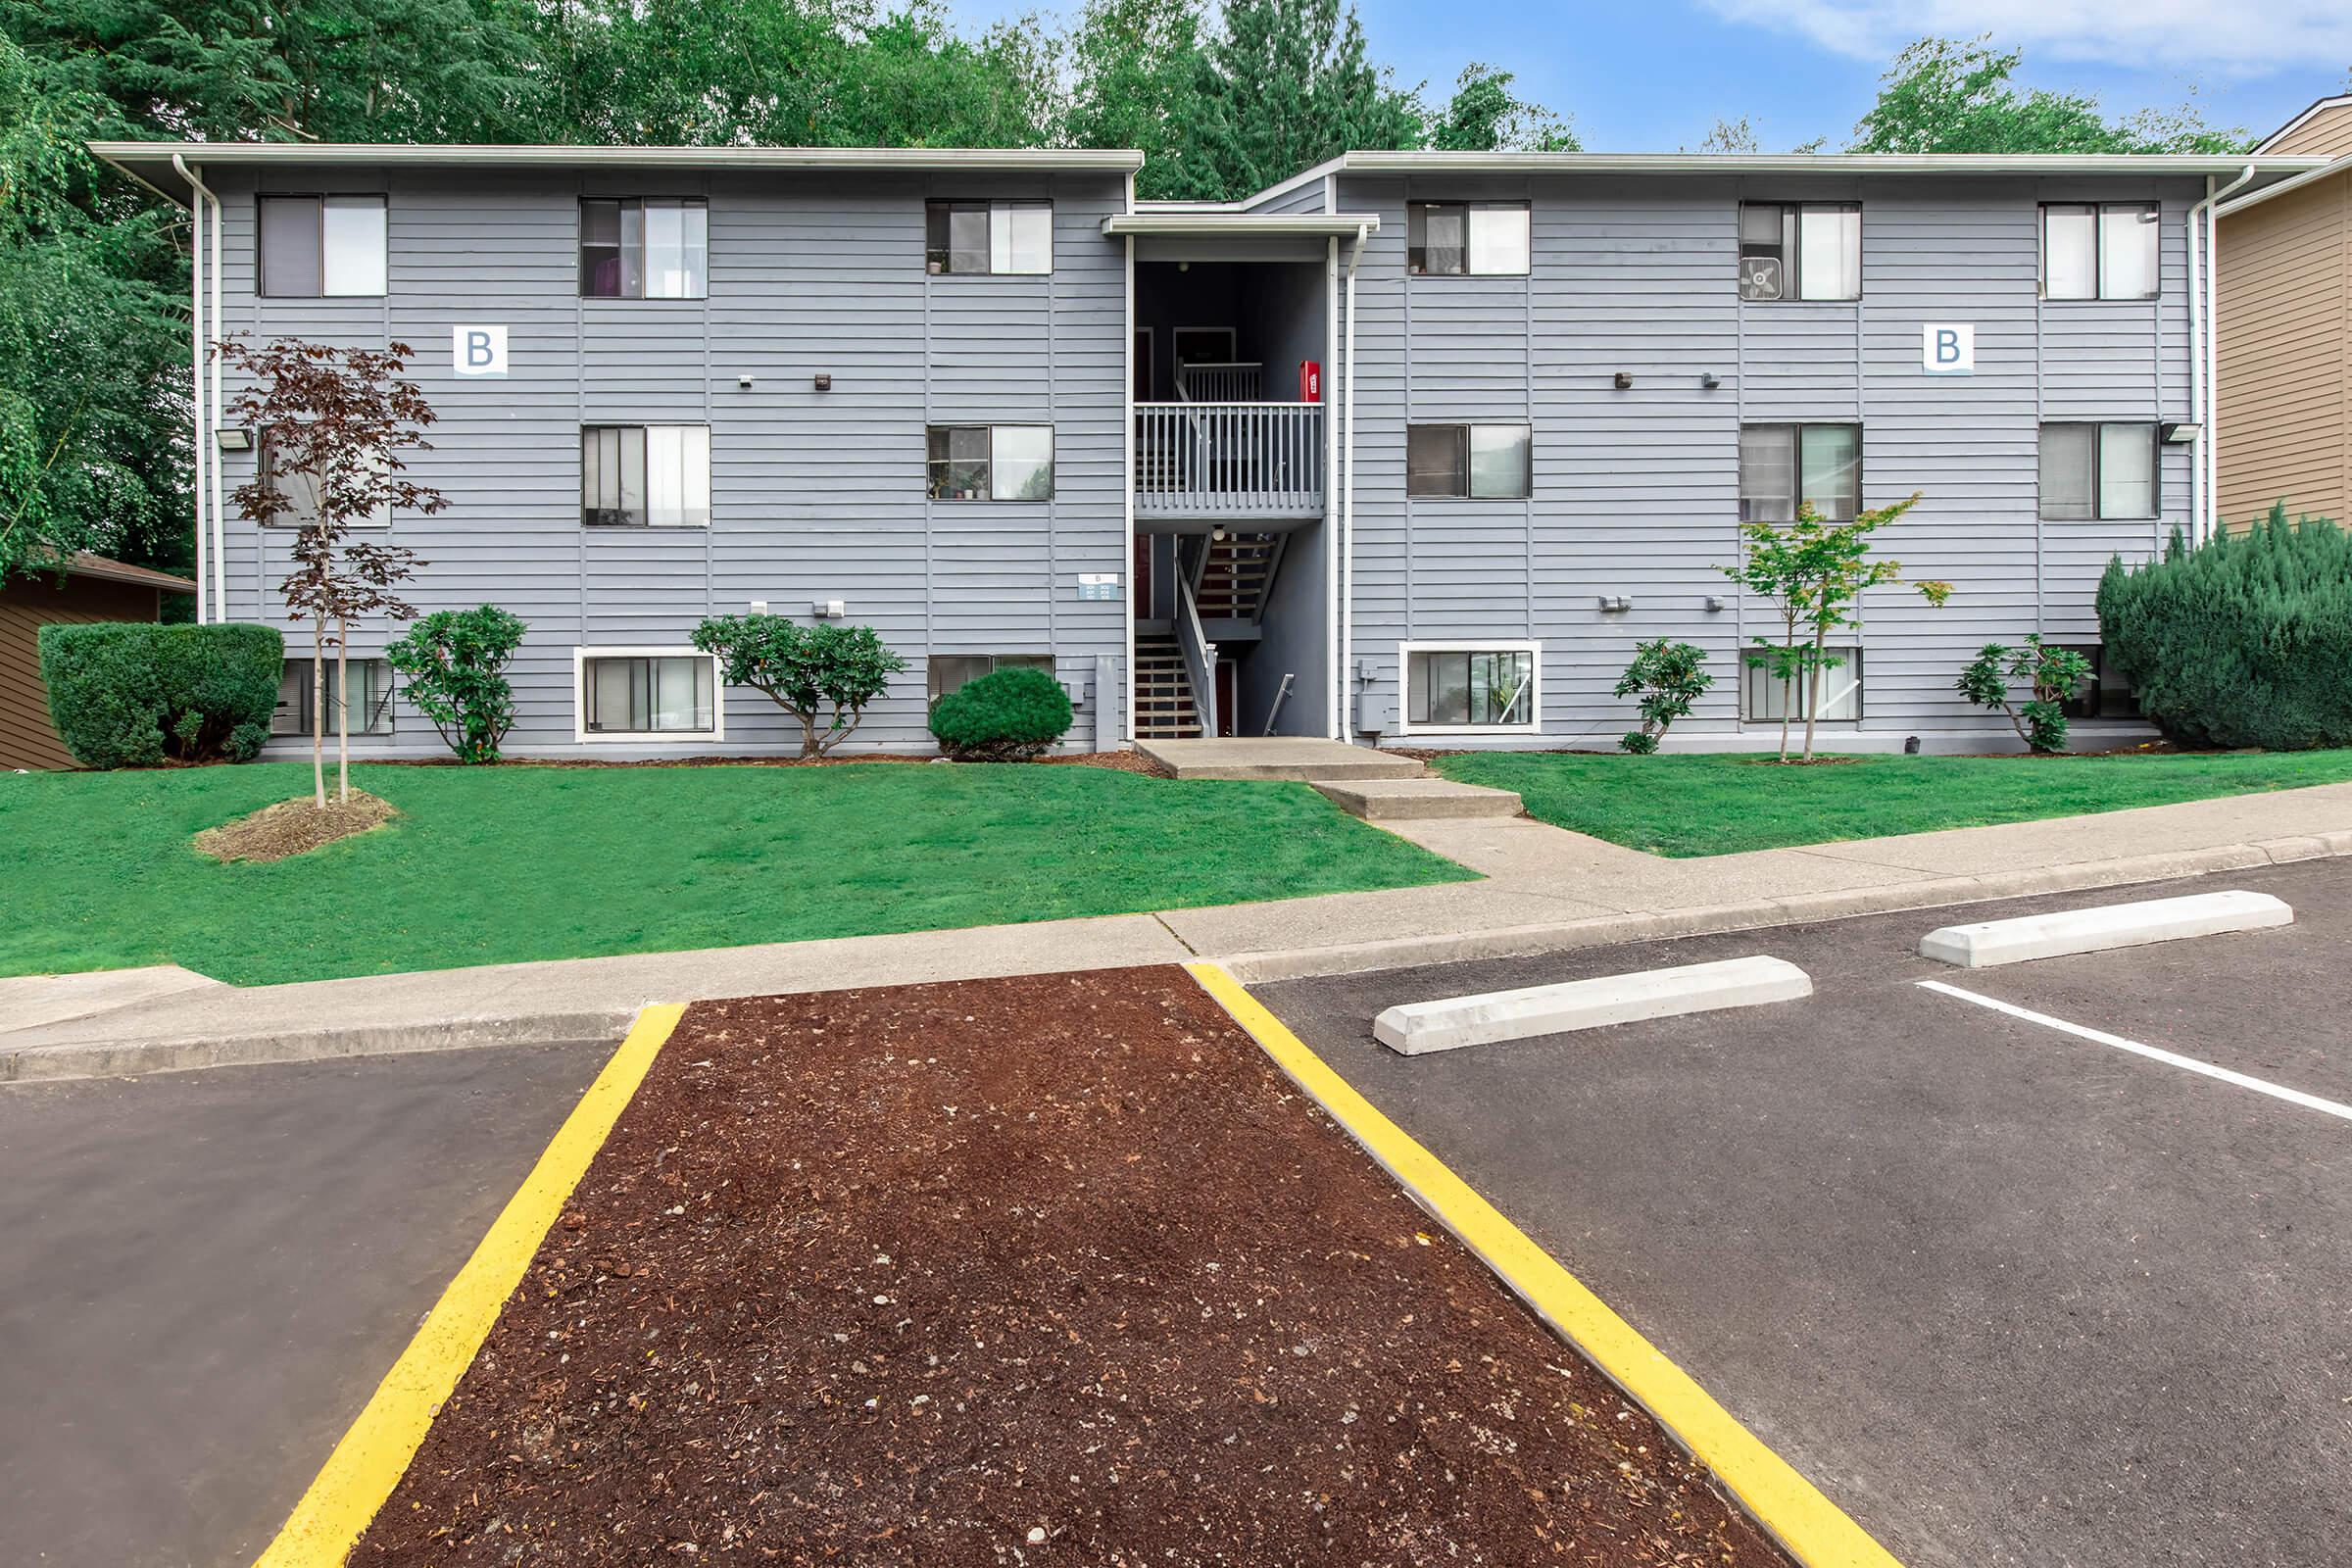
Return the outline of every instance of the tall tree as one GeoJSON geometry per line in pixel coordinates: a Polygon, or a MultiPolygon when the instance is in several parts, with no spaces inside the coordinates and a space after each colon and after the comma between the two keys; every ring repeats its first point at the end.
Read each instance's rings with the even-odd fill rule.
{"type": "Polygon", "coordinates": [[[184,430],[188,344],[170,217],[107,175],[81,146],[101,123],[102,104],[87,92],[44,80],[35,62],[0,35],[0,578],[51,566],[62,556],[85,549],[172,568],[187,565],[193,547],[179,513],[187,479],[184,430]]]}
{"type": "Polygon", "coordinates": [[[2011,81],[2023,54],[1992,48],[1987,34],[1969,41],[1927,37],[1903,50],[1884,76],[1877,102],[1857,125],[1851,151],[1867,153],[2054,154],[2165,153],[2234,153],[2251,145],[2243,130],[2207,127],[2192,103],[2171,111],[2146,111],[2110,122],[2093,97],[2039,88],[2020,90],[2011,81]]]}
{"type": "Polygon", "coordinates": [[[1349,149],[1397,149],[1421,146],[1425,140],[1425,111],[1413,91],[1397,88],[1390,72],[1371,64],[1360,20],[1348,0],[1226,0],[1222,28],[1208,41],[1207,52],[1213,71],[1200,139],[1201,151],[1213,170],[1216,194],[1230,199],[1269,185],[1349,149]]]}
{"type": "Polygon", "coordinates": [[[1517,98],[1509,89],[1514,77],[1510,72],[1474,62],[1461,73],[1451,99],[1428,126],[1428,145],[1441,150],[1573,152],[1582,148],[1568,122],[1541,105],[1517,98]]]}
{"type": "Polygon", "coordinates": [[[1221,196],[1223,188],[1216,164],[1206,156],[1201,137],[1217,88],[1203,41],[1207,24],[1203,0],[1090,0],[1069,34],[1070,80],[1059,138],[1078,147],[1136,148],[1146,156],[1136,188],[1145,199],[1203,199],[1221,196]]]}

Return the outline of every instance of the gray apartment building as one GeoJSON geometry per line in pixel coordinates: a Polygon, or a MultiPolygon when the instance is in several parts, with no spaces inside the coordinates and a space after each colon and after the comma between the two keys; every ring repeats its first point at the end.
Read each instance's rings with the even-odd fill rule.
{"type": "MultiPolygon", "coordinates": [[[[1138,203],[1129,152],[104,143],[98,153],[194,213],[196,339],[406,342],[438,419],[413,468],[450,507],[377,524],[426,562],[408,596],[422,610],[499,603],[530,623],[515,664],[517,756],[749,755],[797,747],[797,729],[758,692],[725,689],[688,635],[703,616],[751,610],[873,625],[909,665],[855,744],[928,751],[927,704],[979,672],[1013,662],[1052,667],[1078,704],[1073,748],[1206,733],[1309,735],[1406,745],[1606,746],[1630,719],[1610,689],[1639,640],[1669,634],[1705,647],[1718,683],[1675,744],[1735,750],[1777,738],[1781,693],[1740,663],[1767,617],[1727,580],[1740,521],[1924,499],[1883,540],[1912,574],[1955,584],[1943,610],[1891,590],[1871,601],[1819,714],[1834,748],[1990,749],[2009,733],[1951,689],[1977,647],[2033,633],[2096,654],[2098,572],[2212,525],[2211,197],[2302,173],[2315,159],[1351,153],[1236,205],[1138,203]]],[[[270,458],[270,434],[227,425],[220,369],[191,364],[205,618],[278,622],[289,531],[246,523],[225,497],[270,458]]],[[[377,657],[394,627],[355,632],[350,721],[364,753],[425,756],[440,746],[377,657]]],[[[2080,696],[2079,745],[2135,729],[2129,694],[2110,676],[2080,696]]],[[[293,662],[280,720],[291,748],[310,725],[308,665],[293,662]]]]}

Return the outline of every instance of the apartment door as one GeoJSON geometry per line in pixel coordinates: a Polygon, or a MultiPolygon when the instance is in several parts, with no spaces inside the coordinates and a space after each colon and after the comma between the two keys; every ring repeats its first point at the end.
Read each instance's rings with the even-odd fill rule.
{"type": "Polygon", "coordinates": [[[1132,581],[1131,586],[1133,615],[1140,620],[1152,619],[1152,536],[1138,534],[1133,540],[1132,581]]]}
{"type": "Polygon", "coordinates": [[[1222,737],[1230,737],[1239,733],[1236,722],[1238,702],[1237,666],[1234,660],[1220,659],[1216,662],[1215,676],[1217,714],[1217,734],[1222,737]]]}

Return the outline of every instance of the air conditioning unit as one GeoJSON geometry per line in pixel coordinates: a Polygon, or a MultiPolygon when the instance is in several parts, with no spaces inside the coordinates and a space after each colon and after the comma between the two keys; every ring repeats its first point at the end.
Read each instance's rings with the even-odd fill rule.
{"type": "Polygon", "coordinates": [[[1740,299],[1754,301],[1776,301],[1783,298],[1783,262],[1779,257],[1742,255],[1739,263],[1739,284],[1740,299]]]}

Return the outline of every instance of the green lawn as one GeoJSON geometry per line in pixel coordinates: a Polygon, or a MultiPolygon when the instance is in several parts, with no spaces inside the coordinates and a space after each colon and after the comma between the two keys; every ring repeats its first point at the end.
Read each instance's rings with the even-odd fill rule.
{"type": "Polygon", "coordinates": [[[1741,756],[1494,753],[1448,756],[1435,764],[1451,779],[1518,791],[1530,814],[1552,824],[1669,857],[1694,857],[2070,815],[2352,779],[2352,750],[2310,753],[2153,754],[2054,759],[1870,756],[1828,766],[1783,767],[1741,756]]]}
{"type": "Polygon", "coordinates": [[[1238,902],[1467,879],[1472,872],[1348,816],[1303,785],[1172,781],[1084,766],[849,765],[826,767],[540,768],[354,767],[354,781],[403,811],[388,827],[283,862],[221,865],[191,848],[193,833],[309,789],[308,766],[282,763],[118,773],[0,775],[0,976],[172,962],[232,983],[254,984],[464,965],[887,933],[1238,902]]]}

